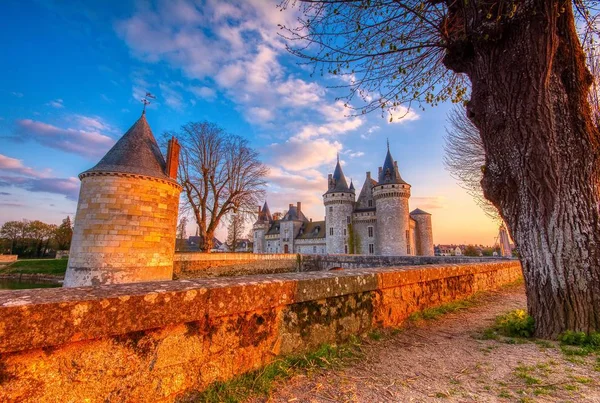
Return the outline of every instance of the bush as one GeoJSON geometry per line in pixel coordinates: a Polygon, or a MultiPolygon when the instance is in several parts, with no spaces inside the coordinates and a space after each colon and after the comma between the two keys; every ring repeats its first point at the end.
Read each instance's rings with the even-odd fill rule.
{"type": "Polygon", "coordinates": [[[567,345],[575,346],[588,347],[595,349],[600,349],[600,333],[593,332],[588,334],[584,332],[566,331],[559,336],[559,340],[562,344],[567,345]]]}
{"type": "Polygon", "coordinates": [[[534,319],[523,310],[519,309],[507,313],[496,318],[496,324],[494,328],[502,335],[512,337],[521,337],[528,338],[533,336],[534,330],[534,319]]]}

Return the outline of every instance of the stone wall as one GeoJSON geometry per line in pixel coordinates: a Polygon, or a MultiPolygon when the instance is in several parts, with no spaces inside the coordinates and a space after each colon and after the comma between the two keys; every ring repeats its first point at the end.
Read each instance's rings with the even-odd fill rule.
{"type": "Polygon", "coordinates": [[[137,175],[121,174],[99,174],[82,177],[81,186],[68,265],[64,285],[68,287],[154,280],[166,280],[172,278],[172,271],[180,187],[176,183],[137,175]]]}
{"type": "Polygon", "coordinates": [[[11,263],[17,261],[18,257],[18,255],[0,255],[0,264],[4,264],[11,263]]]}
{"type": "Polygon", "coordinates": [[[41,402],[110,402],[155,401],[171,402],[194,390],[201,390],[214,381],[223,381],[245,372],[257,369],[273,361],[277,356],[302,353],[323,343],[344,342],[350,335],[364,333],[375,327],[397,327],[414,311],[470,296],[477,291],[488,290],[519,279],[522,274],[518,261],[495,263],[303,273],[268,275],[240,278],[188,280],[80,288],[29,290],[0,292],[0,401],[41,402]]]}
{"type": "Polygon", "coordinates": [[[492,257],[441,256],[384,256],[362,255],[302,255],[301,257],[299,270],[304,272],[315,271],[326,271],[336,268],[353,269],[406,266],[439,264],[460,264],[487,263],[503,261],[510,261],[506,258],[492,257]]]}
{"type": "Polygon", "coordinates": [[[174,259],[174,274],[176,278],[195,277],[212,277],[257,274],[268,274],[298,271],[298,256],[295,254],[262,254],[240,253],[176,253],[174,259]]]}

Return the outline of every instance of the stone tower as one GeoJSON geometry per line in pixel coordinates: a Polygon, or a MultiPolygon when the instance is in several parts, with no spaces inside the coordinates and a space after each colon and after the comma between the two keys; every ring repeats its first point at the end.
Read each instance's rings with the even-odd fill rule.
{"type": "Polygon", "coordinates": [[[412,187],[401,178],[397,164],[393,159],[390,152],[388,143],[388,148],[386,157],[383,166],[379,168],[379,173],[378,184],[373,187],[373,197],[376,203],[377,217],[377,249],[379,254],[384,256],[397,255],[411,255],[415,254],[410,248],[410,234],[409,211],[408,200],[410,196],[410,188],[412,187]]]}
{"type": "Polygon", "coordinates": [[[348,241],[350,234],[350,226],[351,225],[355,199],[355,190],[349,188],[341,167],[338,156],[337,164],[334,171],[333,175],[329,174],[328,179],[328,191],[323,195],[323,199],[326,211],[326,249],[328,254],[341,254],[349,252],[349,246],[348,241]]]}
{"type": "Polygon", "coordinates": [[[135,123],[101,160],[96,166],[80,174],[81,185],[69,261],[64,283],[64,287],[89,286],[108,284],[164,280],[172,280],[173,265],[180,187],[176,181],[179,150],[180,146],[174,138],[169,141],[166,163],[143,113],[135,123]]]}
{"type": "Polygon", "coordinates": [[[433,240],[432,229],[431,214],[417,208],[410,213],[410,217],[416,221],[416,232],[415,236],[416,240],[416,255],[427,256],[434,256],[433,240]]]}
{"type": "Polygon", "coordinates": [[[265,202],[262,208],[258,207],[258,217],[256,221],[253,226],[254,235],[253,244],[253,253],[264,253],[266,250],[265,239],[265,235],[273,219],[270,212],[267,202],[265,202]]]}

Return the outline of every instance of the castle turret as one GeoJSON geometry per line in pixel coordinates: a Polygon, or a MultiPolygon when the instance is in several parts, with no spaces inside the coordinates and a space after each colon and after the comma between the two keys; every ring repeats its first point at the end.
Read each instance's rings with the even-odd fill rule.
{"type": "Polygon", "coordinates": [[[376,203],[377,217],[377,248],[378,254],[385,255],[411,255],[415,252],[410,250],[410,229],[408,200],[410,196],[410,188],[412,187],[401,178],[398,167],[397,162],[393,160],[389,148],[389,143],[386,157],[383,166],[379,168],[379,176],[377,185],[373,186],[373,197],[376,203]]]}
{"type": "Polygon", "coordinates": [[[166,280],[172,279],[179,196],[181,189],[176,180],[179,146],[174,138],[169,142],[168,166],[161,153],[144,114],[135,123],[101,160],[96,166],[80,174],[81,185],[68,266],[64,282],[64,287],[88,286],[121,283],[166,280]]]}
{"type": "Polygon", "coordinates": [[[416,221],[416,231],[415,235],[416,247],[416,255],[429,256],[434,256],[434,252],[432,230],[431,214],[417,208],[410,213],[410,217],[416,221]]]}
{"type": "Polygon", "coordinates": [[[258,207],[258,216],[256,221],[253,226],[254,235],[253,246],[253,253],[266,253],[265,235],[269,227],[273,220],[266,200],[262,208],[258,207]]]}
{"type": "Polygon", "coordinates": [[[333,174],[329,174],[328,179],[328,191],[323,195],[323,199],[326,211],[326,245],[327,253],[332,254],[341,254],[349,252],[349,240],[355,197],[355,190],[349,188],[345,177],[342,170],[338,156],[336,167],[333,174]]]}

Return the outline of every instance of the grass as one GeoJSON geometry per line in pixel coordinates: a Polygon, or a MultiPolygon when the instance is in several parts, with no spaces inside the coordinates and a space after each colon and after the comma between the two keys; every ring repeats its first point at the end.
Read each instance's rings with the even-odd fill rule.
{"type": "Polygon", "coordinates": [[[534,331],[534,319],[528,315],[525,310],[517,309],[496,317],[495,323],[492,327],[485,329],[480,339],[491,340],[496,340],[500,335],[508,337],[504,342],[510,344],[523,344],[523,338],[532,338],[534,331]]]}
{"type": "Polygon", "coordinates": [[[600,353],[600,333],[593,332],[588,334],[584,332],[566,331],[559,336],[559,340],[561,343],[561,350],[566,357],[583,356],[587,356],[594,353],[600,353]]]}
{"type": "Polygon", "coordinates": [[[446,314],[455,312],[466,309],[475,305],[476,305],[477,301],[475,297],[471,297],[466,299],[457,301],[450,302],[436,307],[428,308],[410,315],[409,318],[412,321],[431,320],[435,320],[442,316],[446,314]]]}
{"type": "Polygon", "coordinates": [[[288,378],[295,374],[302,372],[309,372],[322,369],[335,369],[340,368],[350,360],[361,356],[360,341],[354,337],[349,342],[342,345],[334,345],[324,344],[316,351],[300,356],[288,357],[277,360],[263,368],[237,377],[225,382],[217,382],[212,384],[203,392],[190,395],[183,400],[190,402],[204,402],[209,403],[226,402],[231,403],[245,400],[252,396],[260,395],[267,396],[277,381],[288,378]]]}
{"type": "Polygon", "coordinates": [[[0,274],[36,274],[55,275],[57,276],[65,274],[67,266],[68,259],[29,259],[25,260],[19,260],[0,269],[0,274]]]}

